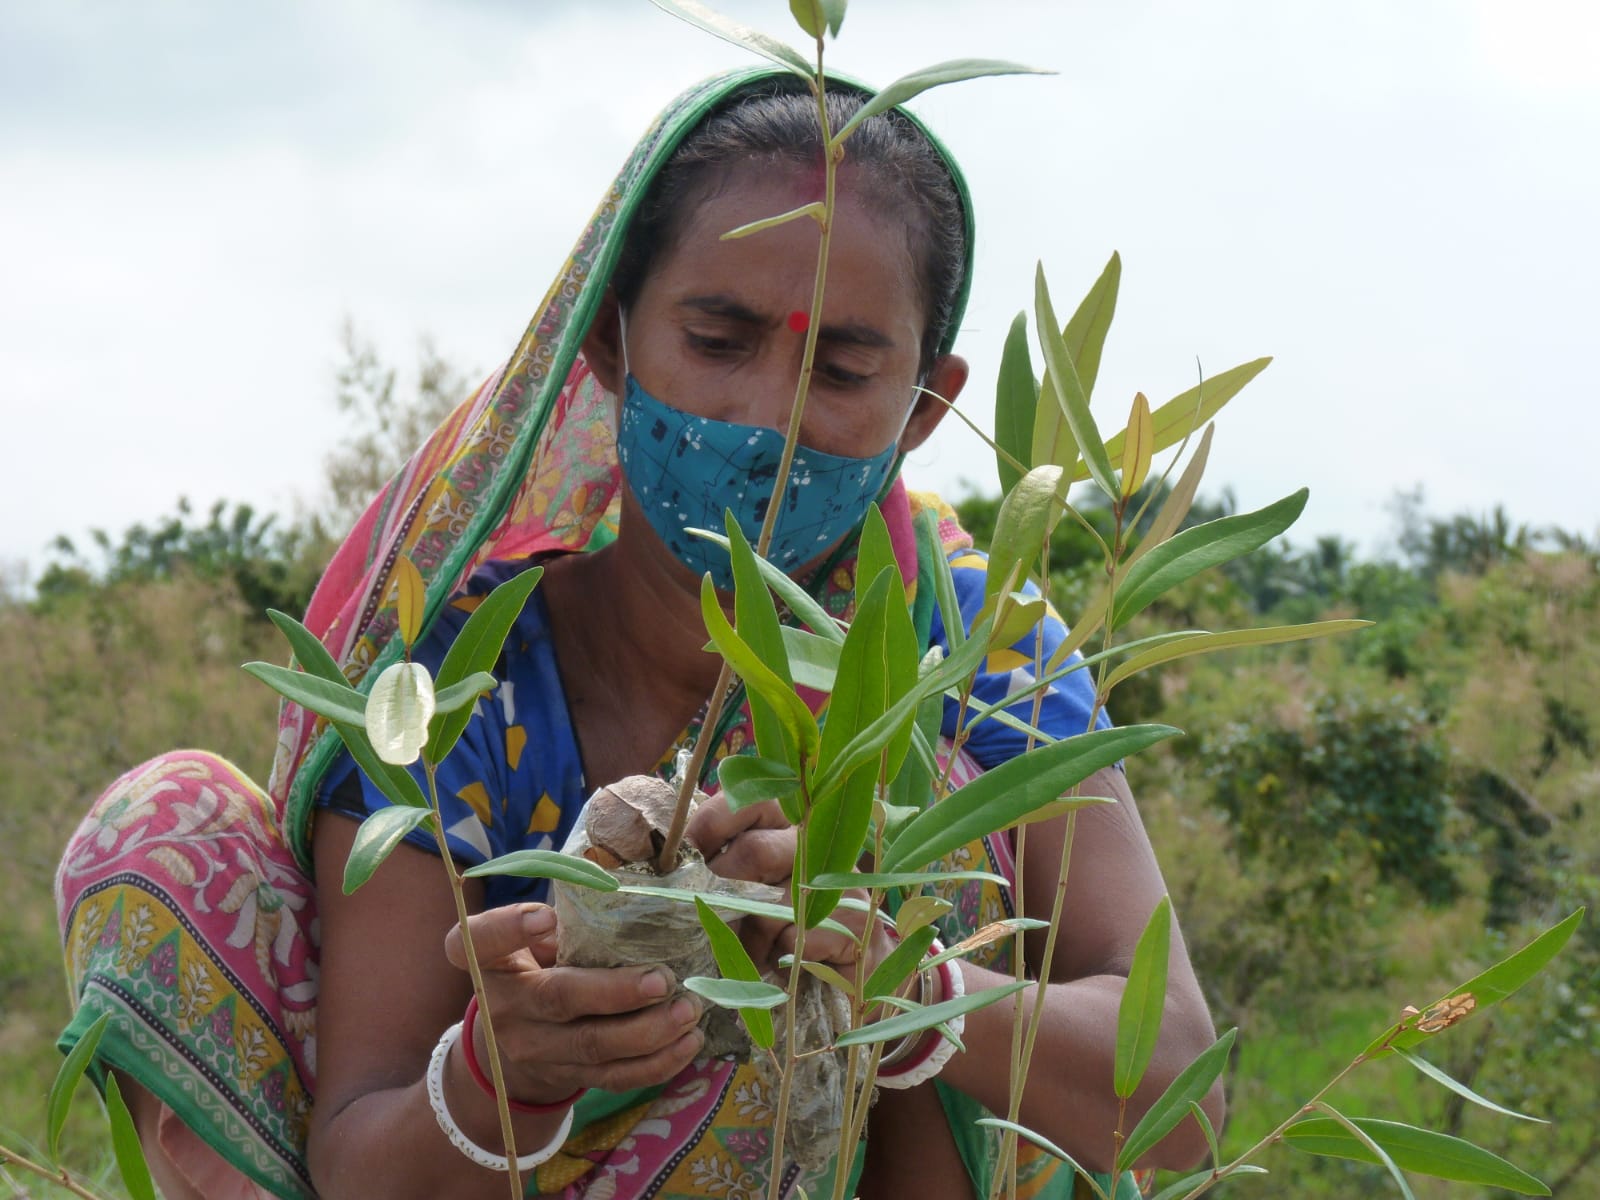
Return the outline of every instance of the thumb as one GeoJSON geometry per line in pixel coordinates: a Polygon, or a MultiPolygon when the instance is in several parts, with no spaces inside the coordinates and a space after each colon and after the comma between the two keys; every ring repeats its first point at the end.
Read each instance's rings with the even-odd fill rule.
{"type": "MultiPolygon", "coordinates": [[[[554,962],[555,946],[555,910],[543,904],[530,903],[491,909],[468,917],[468,928],[479,965],[486,968],[509,967],[512,959],[520,953],[532,954],[542,966],[554,962]]],[[[447,960],[458,969],[467,970],[467,960],[461,928],[458,923],[447,933],[444,947],[447,960]]]]}

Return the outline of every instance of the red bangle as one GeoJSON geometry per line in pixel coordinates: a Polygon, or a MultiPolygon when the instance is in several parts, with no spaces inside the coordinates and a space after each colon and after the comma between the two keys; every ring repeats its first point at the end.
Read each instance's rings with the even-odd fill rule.
{"type": "MultiPolygon", "coordinates": [[[[479,1006],[475,993],[467,1005],[463,1021],[461,1044],[465,1061],[470,1075],[480,1088],[492,1098],[496,1095],[493,1085],[477,1060],[474,1043],[474,1029],[479,1006]]],[[[513,1112],[528,1114],[542,1114],[560,1111],[568,1108],[584,1095],[587,1089],[581,1087],[563,1099],[548,1103],[525,1103],[507,1097],[507,1107],[513,1112]]]]}

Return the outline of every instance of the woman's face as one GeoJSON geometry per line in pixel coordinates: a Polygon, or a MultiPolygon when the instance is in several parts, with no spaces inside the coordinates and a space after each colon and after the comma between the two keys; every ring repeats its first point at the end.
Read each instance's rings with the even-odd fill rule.
{"type": "MultiPolygon", "coordinates": [[[[790,314],[810,312],[821,230],[806,218],[737,240],[721,240],[728,230],[806,204],[817,189],[790,172],[739,170],[687,218],[676,242],[657,259],[625,321],[626,366],[648,392],[677,409],[725,421],[786,429],[807,336],[790,314]]],[[[922,443],[943,414],[944,406],[915,392],[924,320],[907,232],[858,196],[842,170],[814,368],[801,430],[801,444],[830,453],[861,458],[879,453],[899,438],[902,451],[922,443]]],[[[965,362],[947,355],[936,362],[925,385],[952,400],[966,378],[965,362]]],[[[597,345],[589,359],[611,390],[621,392],[622,358],[597,345]]],[[[610,341],[618,332],[603,316],[590,340],[610,341]]]]}

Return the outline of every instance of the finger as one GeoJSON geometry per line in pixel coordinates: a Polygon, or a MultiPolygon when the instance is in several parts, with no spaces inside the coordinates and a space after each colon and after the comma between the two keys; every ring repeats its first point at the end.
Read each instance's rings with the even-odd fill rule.
{"type": "Polygon", "coordinates": [[[792,827],[783,829],[751,829],[739,834],[724,846],[720,852],[707,861],[713,872],[724,877],[782,885],[793,873],[796,844],[796,832],[792,827]]]}
{"type": "MultiPolygon", "coordinates": [[[[518,953],[533,950],[537,956],[536,944],[548,943],[553,949],[555,924],[554,911],[544,904],[507,905],[469,916],[468,923],[476,956],[482,966],[492,968],[511,965],[508,960],[518,953]]],[[[459,969],[467,970],[467,962],[461,930],[458,924],[447,933],[444,947],[447,960],[459,969]]]]}
{"type": "Polygon", "coordinates": [[[788,823],[776,801],[767,801],[731,811],[725,797],[719,793],[702,803],[691,818],[688,828],[688,835],[693,843],[708,859],[721,850],[724,845],[746,830],[755,829],[778,829],[787,827],[788,823]]]}
{"type": "Polygon", "coordinates": [[[697,1027],[684,1034],[672,1044],[652,1054],[632,1059],[614,1062],[601,1069],[594,1085],[608,1091],[617,1092],[656,1085],[670,1080],[691,1063],[704,1045],[704,1034],[697,1027]]]}
{"type": "Polygon", "coordinates": [[[633,1012],[660,1002],[671,992],[676,982],[669,970],[661,966],[609,968],[556,967],[540,971],[529,978],[523,997],[524,1010],[529,1018],[538,1021],[564,1023],[591,1017],[633,1012]]]}
{"type": "Polygon", "coordinates": [[[697,1025],[703,1012],[702,1004],[693,996],[683,995],[671,1000],[656,1004],[635,1013],[586,1019],[558,1026],[542,1026],[529,1040],[547,1040],[540,1056],[550,1062],[586,1066],[605,1066],[614,1062],[646,1057],[671,1046],[697,1025]]]}
{"type": "MultiPolygon", "coordinates": [[[[809,960],[841,965],[855,964],[859,951],[857,943],[844,935],[825,930],[814,929],[807,932],[805,947],[805,957],[809,960]]],[[[789,924],[779,933],[774,944],[774,958],[794,953],[797,942],[797,931],[795,925],[789,924]]]]}

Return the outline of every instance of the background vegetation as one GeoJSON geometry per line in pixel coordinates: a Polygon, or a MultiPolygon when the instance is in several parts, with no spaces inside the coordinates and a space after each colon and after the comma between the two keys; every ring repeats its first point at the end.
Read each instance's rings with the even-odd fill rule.
{"type": "MultiPolygon", "coordinates": [[[[1396,497],[1393,553],[1364,560],[1339,538],[1273,546],[1189,586],[1143,618],[1147,629],[1235,627],[1360,614],[1381,624],[1353,637],[1189,661],[1118,691],[1112,713],[1121,722],[1158,719],[1182,726],[1189,736],[1141,756],[1134,785],[1220,1027],[1241,1025],[1227,1142],[1237,1145],[1286,1115],[1409,1003],[1422,1004],[1600,893],[1600,545],[1575,532],[1517,527],[1504,511],[1438,517],[1413,492],[1396,497]]],[[[62,540],[33,590],[0,596],[0,654],[9,665],[0,735],[0,843],[10,851],[12,902],[0,910],[0,1136],[15,1146],[42,1132],[44,1096],[57,1062],[52,1040],[67,1016],[50,890],[56,857],[90,799],[120,771],[178,744],[213,748],[263,779],[271,753],[275,700],[236,664],[281,653],[263,607],[301,611],[332,539],[413,442],[463,391],[464,378],[425,345],[415,375],[402,380],[349,331],[336,394],[354,432],[331,456],[318,513],[289,521],[222,504],[200,516],[183,503],[160,525],[96,534],[84,549],[62,540]]],[[[1563,955],[1518,996],[1434,1043],[1447,1071],[1504,1105],[1557,1119],[1548,1127],[1493,1118],[1392,1062],[1358,1073],[1335,1100],[1346,1113],[1392,1117],[1467,1136],[1541,1175],[1558,1197],[1600,1196],[1600,1032],[1600,924],[1591,916],[1563,955]]],[[[1239,1182],[1223,1192],[1333,1199],[1391,1188],[1380,1170],[1281,1151],[1269,1158],[1270,1180],[1239,1182]]],[[[1055,591],[1068,618],[1093,583],[1082,532],[1063,521],[1052,549],[1055,591]]],[[[961,511],[982,545],[997,502],[971,497],[961,511]]],[[[1418,1198],[1469,1196],[1474,1189],[1414,1178],[1418,1198]]],[[[80,1167],[99,1175],[94,1135],[78,1138],[80,1167]]],[[[1196,506],[1191,522],[1231,509],[1227,494],[1196,506]]]]}

